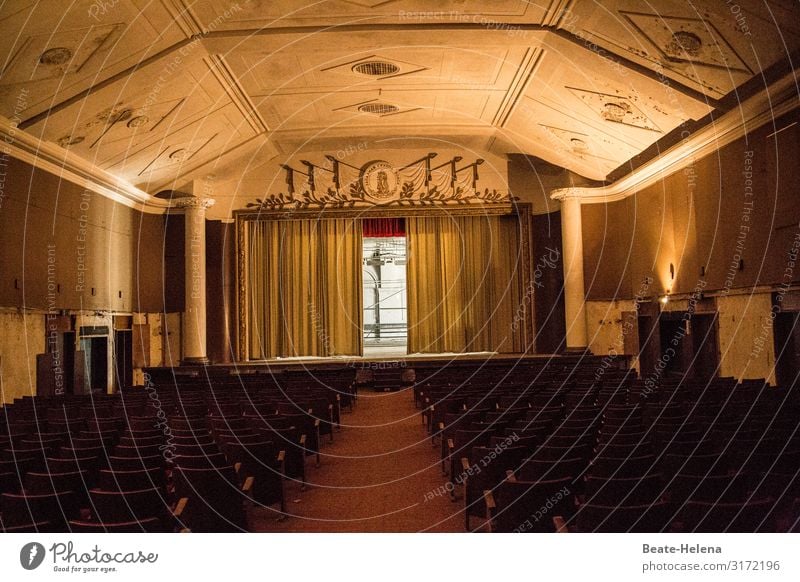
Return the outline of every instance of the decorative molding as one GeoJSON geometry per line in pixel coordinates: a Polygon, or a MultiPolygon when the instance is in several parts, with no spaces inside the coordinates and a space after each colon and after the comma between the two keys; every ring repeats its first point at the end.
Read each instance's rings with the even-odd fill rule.
{"type": "Polygon", "coordinates": [[[635,98],[630,95],[615,95],[573,87],[565,87],[575,95],[602,119],[606,121],[659,133],[663,133],[654,121],[635,104],[635,98]]]}
{"type": "Polygon", "coordinates": [[[205,61],[211,71],[222,86],[231,100],[256,134],[269,133],[268,125],[228,65],[223,56],[217,55],[210,55],[205,61]]]}
{"type": "Polygon", "coordinates": [[[236,323],[238,334],[238,350],[237,357],[238,361],[245,361],[249,359],[249,343],[247,339],[247,328],[248,324],[247,311],[248,313],[247,304],[248,300],[247,293],[248,282],[246,261],[247,255],[246,220],[241,220],[237,215],[235,228],[236,230],[236,281],[238,281],[236,297],[237,304],[236,315],[236,323]]]}
{"type": "Polygon", "coordinates": [[[556,189],[551,194],[551,199],[579,198],[582,203],[608,203],[624,199],[712,153],[788,112],[798,108],[798,91],[796,83],[796,71],[791,71],[772,85],[746,100],[682,141],[613,184],[596,188],[579,187],[556,189]]]}
{"type": "Polygon", "coordinates": [[[431,153],[398,169],[383,160],[374,160],[359,167],[353,166],[330,155],[326,156],[333,168],[319,166],[304,160],[306,172],[284,165],[288,193],[275,194],[246,204],[246,208],[261,211],[292,211],[378,207],[427,208],[437,206],[457,207],[461,206],[508,205],[517,200],[509,194],[486,188],[482,191],[478,188],[478,167],[484,162],[481,158],[458,169],[457,165],[463,158],[458,156],[433,168],[430,161],[438,154],[431,153]],[[305,188],[299,193],[295,193],[295,178],[298,174],[306,178],[305,188]],[[330,174],[330,185],[320,184],[321,178],[330,174]]]}
{"type": "Polygon", "coordinates": [[[87,28],[68,30],[59,30],[17,39],[13,57],[4,67],[0,86],[54,79],[59,79],[61,84],[66,84],[70,81],[69,77],[83,71],[84,67],[95,57],[114,35],[119,36],[123,28],[123,24],[92,25],[87,28]]]}
{"type": "Polygon", "coordinates": [[[188,196],[175,199],[173,206],[177,208],[200,208],[207,209],[214,205],[216,201],[212,198],[202,197],[194,197],[188,196]]]}
{"type": "Polygon", "coordinates": [[[152,160],[148,162],[138,174],[141,177],[166,168],[175,167],[180,167],[187,164],[206,148],[220,135],[219,132],[207,137],[204,135],[194,135],[191,140],[174,143],[163,143],[179,132],[177,132],[164,138],[161,146],[152,160]]]}
{"type": "Polygon", "coordinates": [[[538,48],[528,48],[525,53],[516,73],[502,102],[496,113],[493,121],[493,125],[501,128],[505,127],[511,115],[514,113],[521,98],[527,91],[529,85],[535,74],[542,59],[544,51],[538,48]]]}
{"type": "Polygon", "coordinates": [[[336,208],[352,208],[368,206],[378,207],[393,206],[403,208],[420,208],[436,206],[449,206],[453,207],[474,205],[508,205],[518,199],[509,194],[487,189],[471,193],[463,192],[459,189],[455,194],[449,195],[435,189],[425,192],[408,192],[405,197],[385,204],[374,202],[364,195],[362,188],[352,188],[350,195],[330,189],[324,194],[320,195],[306,190],[300,196],[288,195],[282,193],[248,203],[245,208],[263,211],[291,211],[336,208]]]}
{"type": "Polygon", "coordinates": [[[639,34],[656,47],[663,57],[669,61],[716,68],[725,71],[737,70],[752,76],[753,72],[721,33],[708,19],[692,17],[677,17],[654,14],[620,11],[621,15],[628,19],[639,34]]]}
{"type": "Polygon", "coordinates": [[[519,219],[522,270],[522,294],[520,298],[520,304],[522,308],[524,323],[522,327],[522,335],[523,353],[536,353],[536,319],[532,293],[534,288],[533,280],[535,268],[534,261],[532,229],[533,206],[529,203],[518,204],[517,211],[519,219]]]}
{"type": "Polygon", "coordinates": [[[547,9],[546,13],[542,21],[542,25],[547,26],[559,26],[563,20],[565,16],[571,13],[574,0],[551,0],[551,4],[547,9]]]}
{"type": "Polygon", "coordinates": [[[204,33],[203,27],[194,14],[190,7],[182,0],[161,0],[162,4],[172,17],[174,21],[185,35],[190,38],[204,33]]]}
{"type": "Polygon", "coordinates": [[[0,115],[0,139],[4,143],[3,151],[9,155],[42,170],[85,188],[89,189],[126,206],[148,213],[161,214],[169,207],[169,203],[153,197],[146,192],[117,177],[57,145],[34,137],[18,128],[16,123],[0,115]]]}

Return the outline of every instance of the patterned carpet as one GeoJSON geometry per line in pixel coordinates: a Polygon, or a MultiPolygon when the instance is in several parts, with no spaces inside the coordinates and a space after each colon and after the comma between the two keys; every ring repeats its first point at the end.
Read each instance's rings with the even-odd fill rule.
{"type": "Polygon", "coordinates": [[[307,489],[301,492],[299,484],[288,481],[286,489],[286,519],[278,520],[278,512],[260,508],[255,509],[251,519],[251,530],[262,532],[463,532],[463,499],[453,503],[446,495],[437,496],[425,495],[446,483],[439,464],[439,444],[434,449],[424,428],[410,392],[406,391],[386,393],[361,392],[354,412],[342,412],[342,431],[335,432],[333,444],[324,439],[320,468],[315,467],[313,457],[307,459],[307,489]]]}

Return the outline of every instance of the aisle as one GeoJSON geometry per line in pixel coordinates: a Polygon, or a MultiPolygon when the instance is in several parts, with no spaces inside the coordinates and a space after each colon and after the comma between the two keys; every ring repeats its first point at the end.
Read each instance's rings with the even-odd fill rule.
{"type": "Polygon", "coordinates": [[[443,485],[445,481],[439,466],[439,449],[431,447],[409,391],[389,393],[362,392],[354,411],[342,414],[342,431],[334,434],[335,443],[326,442],[322,448],[321,467],[315,468],[312,456],[307,459],[308,488],[303,492],[295,483],[287,483],[287,519],[278,522],[274,512],[257,508],[252,525],[253,531],[268,532],[463,532],[463,501],[451,502],[447,496],[436,496],[428,502],[425,494],[443,485]]]}

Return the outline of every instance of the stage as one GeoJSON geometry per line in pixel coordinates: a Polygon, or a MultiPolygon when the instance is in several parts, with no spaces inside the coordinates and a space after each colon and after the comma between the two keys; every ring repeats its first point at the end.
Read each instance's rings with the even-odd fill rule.
{"type": "MultiPolygon", "coordinates": [[[[466,352],[460,353],[410,354],[391,356],[296,357],[254,361],[171,367],[147,368],[143,370],[157,382],[166,378],[195,377],[215,377],[289,373],[306,371],[315,372],[333,371],[347,369],[360,370],[398,368],[421,370],[436,368],[484,368],[505,367],[516,364],[543,364],[557,361],[565,366],[593,361],[599,364],[601,359],[589,353],[541,354],[514,354],[490,352],[466,352]]],[[[621,355],[612,363],[612,367],[627,368],[629,363],[627,357],[621,355]]]]}

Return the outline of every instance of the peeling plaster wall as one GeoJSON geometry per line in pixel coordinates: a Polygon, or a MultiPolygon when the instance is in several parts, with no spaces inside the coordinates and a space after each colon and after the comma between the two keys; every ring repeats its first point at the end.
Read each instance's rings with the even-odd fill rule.
{"type": "Polygon", "coordinates": [[[635,310],[634,300],[619,300],[617,301],[588,301],[586,305],[587,319],[587,326],[590,350],[597,355],[611,355],[624,353],[624,333],[622,317],[622,312],[635,310]]]}
{"type": "Polygon", "coordinates": [[[774,373],[775,357],[771,313],[771,293],[762,293],[751,295],[732,295],[716,298],[719,309],[720,361],[721,366],[720,375],[735,377],[739,379],[758,378],[765,378],[774,386],[776,382],[774,373]]]}
{"type": "Polygon", "coordinates": [[[14,311],[0,311],[0,388],[3,402],[10,402],[23,396],[29,396],[35,394],[36,376],[36,355],[44,352],[46,335],[45,326],[45,316],[40,313],[18,313],[14,311]]]}

